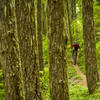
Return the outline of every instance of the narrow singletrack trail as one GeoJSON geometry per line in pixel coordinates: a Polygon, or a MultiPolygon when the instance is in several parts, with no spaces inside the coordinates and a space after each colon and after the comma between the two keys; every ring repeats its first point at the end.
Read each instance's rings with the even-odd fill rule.
{"type": "Polygon", "coordinates": [[[79,68],[79,67],[76,63],[75,67],[74,67],[78,75],[80,75],[82,79],[81,84],[82,86],[87,87],[87,84],[86,77],[79,68]]]}

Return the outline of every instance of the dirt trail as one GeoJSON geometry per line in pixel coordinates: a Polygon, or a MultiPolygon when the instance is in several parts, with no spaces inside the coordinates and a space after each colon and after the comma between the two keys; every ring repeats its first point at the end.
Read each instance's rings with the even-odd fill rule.
{"type": "Polygon", "coordinates": [[[80,75],[82,79],[81,84],[83,86],[87,87],[87,85],[86,76],[82,73],[77,64],[76,63],[75,68],[76,70],[78,75],[80,75]]]}

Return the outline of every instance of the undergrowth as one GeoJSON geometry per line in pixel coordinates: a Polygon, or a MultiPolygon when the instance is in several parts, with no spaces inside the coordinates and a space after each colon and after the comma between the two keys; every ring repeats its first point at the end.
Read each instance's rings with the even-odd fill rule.
{"type": "MultiPolygon", "coordinates": [[[[71,78],[74,77],[77,79],[80,79],[81,80],[79,76],[76,75],[75,69],[71,66],[68,68],[69,73],[68,71],[69,81],[68,79],[69,83],[68,81],[69,89],[70,100],[100,100],[100,88],[96,89],[95,93],[91,95],[89,95],[88,90],[88,88],[86,87],[84,87],[77,83],[78,84],[71,85],[71,78]]],[[[43,76],[41,78],[41,84],[42,92],[41,90],[42,94],[43,100],[50,100],[50,95],[49,80],[49,72],[48,67],[45,67],[43,74],[43,76]]]]}

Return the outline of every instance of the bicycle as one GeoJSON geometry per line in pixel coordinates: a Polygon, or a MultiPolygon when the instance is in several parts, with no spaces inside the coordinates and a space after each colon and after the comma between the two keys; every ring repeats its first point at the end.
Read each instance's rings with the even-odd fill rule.
{"type": "Polygon", "coordinates": [[[72,60],[73,58],[73,64],[76,65],[77,63],[77,51],[73,51],[72,60]]]}

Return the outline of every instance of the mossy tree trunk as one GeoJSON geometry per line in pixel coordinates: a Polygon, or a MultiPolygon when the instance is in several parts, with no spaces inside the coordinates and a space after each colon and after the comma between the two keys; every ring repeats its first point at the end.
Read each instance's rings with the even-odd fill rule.
{"type": "Polygon", "coordinates": [[[97,65],[96,50],[96,39],[94,27],[94,23],[93,12],[93,0],[83,0],[82,3],[83,11],[82,9],[83,17],[83,29],[84,43],[85,59],[86,72],[87,82],[89,93],[92,94],[96,88],[96,84],[99,78],[98,75],[97,65]]]}
{"type": "Polygon", "coordinates": [[[4,13],[4,9],[5,3],[4,4],[3,0],[0,0],[0,62],[2,67],[2,63],[4,67],[6,64],[4,59],[3,61],[3,57],[5,60],[5,56],[3,55],[2,54],[4,50],[5,52],[5,47],[2,46],[5,46],[3,39],[4,41],[3,36],[4,34],[5,36],[4,32],[5,34],[5,29],[4,31],[5,25],[5,20],[4,22],[5,18],[4,15],[5,17],[4,13]],[[5,63],[5,64],[4,65],[4,63],[5,63]]]}
{"type": "MultiPolygon", "coordinates": [[[[69,9],[70,9],[70,13],[69,14],[70,14],[70,22],[71,22],[71,32],[72,32],[72,34],[74,34],[75,33],[75,27],[76,25],[75,26],[73,22],[76,19],[76,0],[68,0],[69,1],[69,9]]],[[[74,37],[73,37],[73,40],[74,40],[74,37]]],[[[72,35],[73,36],[73,35],[72,35]]],[[[76,40],[76,39],[75,40],[76,40]]]]}
{"type": "Polygon", "coordinates": [[[5,96],[6,100],[24,100],[24,97],[22,83],[22,73],[20,64],[19,53],[19,48],[17,32],[16,26],[16,22],[15,5],[15,0],[5,0],[4,2],[2,1],[4,5],[2,5],[3,9],[2,13],[4,18],[2,18],[3,22],[2,24],[4,27],[3,33],[4,32],[3,34],[2,32],[2,46],[1,44],[2,52],[1,63],[2,63],[4,75],[5,87],[5,94],[6,92],[5,96]]]}
{"type": "Polygon", "coordinates": [[[39,78],[39,67],[37,61],[37,45],[36,36],[35,19],[35,9],[34,0],[16,0],[16,8],[17,22],[18,28],[17,26],[18,31],[19,41],[20,50],[21,62],[22,62],[21,66],[23,69],[24,76],[25,96],[25,100],[42,100],[40,91],[39,78]]]}
{"type": "Polygon", "coordinates": [[[68,19],[68,25],[70,37],[70,42],[72,46],[72,39],[73,41],[72,36],[71,23],[70,14],[71,16],[70,12],[69,7],[69,1],[67,0],[65,0],[66,6],[67,15],[68,19]]]}
{"type": "Polygon", "coordinates": [[[43,70],[44,69],[43,58],[43,51],[42,38],[42,33],[43,35],[42,30],[42,9],[41,11],[42,7],[41,0],[38,0],[37,3],[37,28],[38,42],[38,54],[39,62],[39,66],[40,70],[43,70]]]}
{"type": "Polygon", "coordinates": [[[47,6],[47,0],[43,2],[42,5],[42,33],[46,35],[47,33],[47,14],[46,10],[47,6]]]}
{"type": "Polygon", "coordinates": [[[66,52],[65,35],[65,22],[64,18],[65,20],[64,11],[64,0],[56,0],[58,1],[53,0],[49,0],[48,3],[48,7],[49,7],[48,11],[49,15],[48,13],[49,17],[48,15],[49,19],[48,17],[49,23],[48,22],[49,26],[49,33],[48,31],[49,35],[49,64],[50,66],[49,65],[50,77],[50,88],[51,100],[69,100],[68,90],[67,75],[67,71],[66,56],[66,52]]]}

